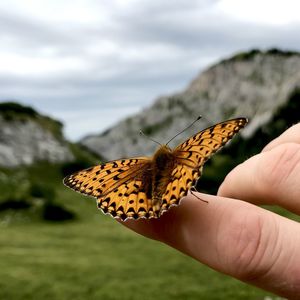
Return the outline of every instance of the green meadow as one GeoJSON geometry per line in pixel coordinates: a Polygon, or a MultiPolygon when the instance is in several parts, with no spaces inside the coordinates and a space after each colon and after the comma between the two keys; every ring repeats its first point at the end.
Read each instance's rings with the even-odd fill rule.
{"type": "Polygon", "coordinates": [[[85,197],[66,188],[61,182],[63,175],[60,166],[54,166],[44,163],[17,170],[0,170],[0,187],[2,191],[0,198],[2,205],[8,199],[16,199],[16,203],[29,201],[29,205],[16,209],[2,209],[0,215],[0,299],[148,299],[279,299],[266,292],[214,271],[164,244],[148,239],[130,231],[109,216],[103,215],[96,207],[94,199],[85,197]],[[45,217],[45,211],[50,202],[55,207],[59,207],[73,216],[70,220],[55,220],[45,217]],[[42,193],[36,187],[37,183],[45,187],[42,193]]]}

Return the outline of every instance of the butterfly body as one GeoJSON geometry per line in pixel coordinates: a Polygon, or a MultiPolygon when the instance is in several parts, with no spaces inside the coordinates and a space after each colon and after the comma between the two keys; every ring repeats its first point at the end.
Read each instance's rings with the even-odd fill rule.
{"type": "Polygon", "coordinates": [[[166,189],[169,182],[170,177],[174,167],[176,164],[176,158],[171,148],[166,145],[162,145],[155,153],[152,160],[152,189],[151,194],[153,209],[154,213],[159,213],[162,203],[162,197],[166,189]]]}
{"type": "Polygon", "coordinates": [[[179,204],[182,197],[186,195],[191,187],[194,186],[201,175],[204,163],[218,150],[223,146],[242,128],[247,124],[248,120],[244,118],[237,118],[217,124],[199,132],[172,150],[169,146],[163,145],[156,151],[152,157],[139,157],[112,161],[77,172],[68,176],[64,179],[64,184],[78,192],[95,197],[99,208],[105,213],[123,220],[130,218],[134,219],[145,218],[158,218],[171,207],[179,204]]]}

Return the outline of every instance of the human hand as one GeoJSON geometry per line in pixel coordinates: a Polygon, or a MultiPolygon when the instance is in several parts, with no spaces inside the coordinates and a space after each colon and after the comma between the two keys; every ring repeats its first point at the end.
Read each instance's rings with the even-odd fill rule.
{"type": "Polygon", "coordinates": [[[255,205],[267,204],[280,206],[296,214],[300,214],[300,123],[289,129],[265,147],[261,153],[252,157],[238,166],[229,173],[220,187],[217,196],[197,193],[198,197],[210,203],[206,204],[191,194],[184,198],[179,206],[171,209],[158,219],[142,220],[128,220],[122,223],[129,228],[147,237],[161,241],[173,247],[218,271],[232,276],[246,282],[290,299],[300,299],[300,224],[261,208],[255,205]]]}

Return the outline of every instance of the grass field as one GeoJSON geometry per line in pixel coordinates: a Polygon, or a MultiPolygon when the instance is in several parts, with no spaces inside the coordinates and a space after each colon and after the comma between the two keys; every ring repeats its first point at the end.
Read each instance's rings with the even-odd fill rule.
{"type": "Polygon", "coordinates": [[[247,285],[229,277],[218,273],[167,246],[140,236],[130,231],[108,216],[103,215],[97,208],[93,199],[81,196],[64,187],[60,182],[53,179],[57,176],[56,171],[48,168],[43,173],[32,168],[28,173],[33,180],[49,180],[56,188],[56,201],[64,204],[67,209],[75,213],[77,217],[75,220],[64,222],[50,222],[42,221],[31,212],[27,213],[11,211],[0,213],[0,299],[126,299],[255,299],[279,299],[266,292],[247,285]]]}
{"type": "Polygon", "coordinates": [[[154,241],[148,240],[131,232],[107,216],[101,215],[96,209],[94,203],[87,203],[88,199],[82,200],[78,196],[73,199],[78,212],[87,210],[91,213],[84,215],[82,220],[70,222],[66,224],[35,223],[24,221],[17,224],[6,226],[2,225],[0,240],[0,299],[151,299],[262,299],[267,293],[248,286],[226,276],[217,273],[170,248],[154,241]]]}

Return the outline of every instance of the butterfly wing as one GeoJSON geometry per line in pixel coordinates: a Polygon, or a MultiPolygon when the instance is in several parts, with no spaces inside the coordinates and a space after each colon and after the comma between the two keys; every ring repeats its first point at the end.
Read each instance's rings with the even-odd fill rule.
{"type": "Polygon", "coordinates": [[[182,198],[187,195],[188,192],[192,185],[194,184],[198,177],[200,177],[198,169],[193,169],[183,164],[178,164],[173,170],[171,175],[170,180],[162,197],[162,203],[160,211],[160,215],[167,211],[170,207],[178,205],[181,199],[182,198]]]}
{"type": "Polygon", "coordinates": [[[170,182],[168,184],[162,199],[162,205],[161,212],[168,210],[170,206],[178,204],[181,198],[187,195],[189,188],[195,185],[202,172],[202,168],[204,164],[214,153],[225,145],[228,141],[232,139],[235,134],[247,124],[248,120],[245,118],[238,118],[219,123],[204,130],[196,134],[175,148],[173,152],[176,158],[177,163],[172,173],[170,182]]]}
{"type": "Polygon", "coordinates": [[[83,194],[94,196],[97,200],[97,205],[104,213],[112,215],[114,217],[119,217],[124,220],[128,218],[132,218],[136,219],[142,217],[148,218],[154,216],[147,185],[147,176],[151,170],[151,160],[146,157],[127,159],[113,161],[83,170],[68,176],[64,180],[65,185],[83,194]]]}
{"type": "Polygon", "coordinates": [[[174,152],[180,164],[186,165],[192,168],[198,168],[202,166],[214,153],[225,145],[228,141],[232,139],[235,134],[247,124],[248,120],[244,118],[238,118],[219,123],[204,130],[196,134],[175,148],[174,152]]]}

